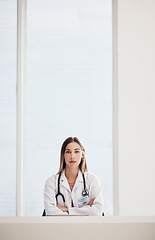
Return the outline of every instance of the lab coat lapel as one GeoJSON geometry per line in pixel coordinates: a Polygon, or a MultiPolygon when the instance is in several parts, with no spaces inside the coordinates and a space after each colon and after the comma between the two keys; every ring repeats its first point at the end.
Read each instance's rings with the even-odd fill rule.
{"type": "Polygon", "coordinates": [[[80,183],[84,183],[83,182],[82,172],[79,170],[77,178],[74,186],[72,191],[73,191],[78,188],[80,183]]]}
{"type": "Polygon", "coordinates": [[[61,186],[60,187],[62,186],[70,192],[71,192],[67,179],[65,175],[65,171],[64,169],[61,175],[60,182],[61,186]]]}

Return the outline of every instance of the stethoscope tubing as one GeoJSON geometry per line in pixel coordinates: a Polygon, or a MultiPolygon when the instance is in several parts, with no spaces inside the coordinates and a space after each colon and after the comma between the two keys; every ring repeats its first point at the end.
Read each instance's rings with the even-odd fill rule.
{"type": "MultiPolygon", "coordinates": [[[[65,197],[64,196],[60,191],[60,182],[61,174],[60,172],[58,179],[58,191],[55,197],[56,199],[57,205],[58,203],[58,196],[60,195],[62,198],[64,203],[65,201],[65,197]]],[[[86,189],[86,185],[84,173],[81,175],[83,176],[84,190],[82,192],[82,196],[84,197],[89,195],[89,191],[86,189]]]]}

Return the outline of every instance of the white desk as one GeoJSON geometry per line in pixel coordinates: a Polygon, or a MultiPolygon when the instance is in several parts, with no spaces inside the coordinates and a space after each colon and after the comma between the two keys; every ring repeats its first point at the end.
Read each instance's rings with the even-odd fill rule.
{"type": "Polygon", "coordinates": [[[48,240],[54,239],[58,240],[62,239],[69,240],[87,240],[85,239],[94,240],[101,240],[99,239],[112,240],[155,240],[155,217],[91,217],[85,216],[81,217],[73,216],[68,217],[68,216],[56,216],[52,217],[0,217],[0,240],[48,240]]]}

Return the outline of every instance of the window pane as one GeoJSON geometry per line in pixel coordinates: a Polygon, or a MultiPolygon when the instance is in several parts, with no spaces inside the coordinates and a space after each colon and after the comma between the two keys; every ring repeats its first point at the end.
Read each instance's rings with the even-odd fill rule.
{"type": "Polygon", "coordinates": [[[70,136],[78,136],[83,143],[86,149],[86,154],[89,170],[100,178],[102,185],[105,208],[105,215],[113,215],[113,173],[112,150],[112,0],[59,0],[55,1],[47,0],[28,0],[27,3],[27,104],[27,126],[26,133],[27,140],[26,144],[27,148],[26,201],[26,215],[41,215],[43,208],[43,196],[44,184],[47,177],[58,172],[60,149],[63,141],[70,136]]]}
{"type": "Polygon", "coordinates": [[[17,1],[13,0],[7,1],[0,1],[0,65],[0,123],[0,185],[0,216],[16,216],[16,56],[16,46],[17,38],[16,40],[17,30],[17,1]]]}

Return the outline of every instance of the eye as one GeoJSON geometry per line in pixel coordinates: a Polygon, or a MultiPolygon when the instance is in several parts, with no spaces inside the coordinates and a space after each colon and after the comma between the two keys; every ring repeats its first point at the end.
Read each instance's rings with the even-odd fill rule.
{"type": "Polygon", "coordinates": [[[70,153],[69,149],[68,151],[67,149],[66,153],[70,153]]]}
{"type": "Polygon", "coordinates": [[[80,153],[80,151],[76,150],[75,153],[80,153]]]}

